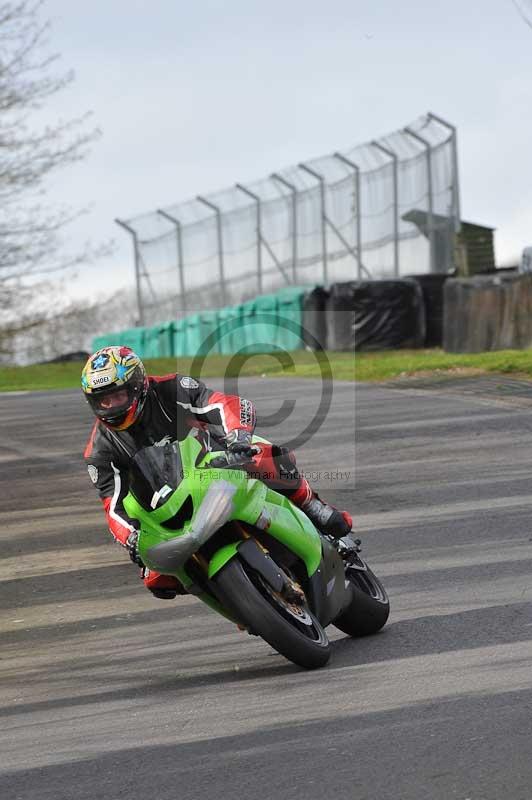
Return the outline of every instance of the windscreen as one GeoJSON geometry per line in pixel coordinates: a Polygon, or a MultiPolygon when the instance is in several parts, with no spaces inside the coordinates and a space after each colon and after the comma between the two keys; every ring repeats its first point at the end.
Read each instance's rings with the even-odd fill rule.
{"type": "Polygon", "coordinates": [[[158,445],[151,446],[138,451],[132,462],[130,470],[130,490],[142,507],[149,510],[161,507],[180,484],[183,478],[183,471],[180,453],[177,443],[167,443],[162,446],[158,445]]]}

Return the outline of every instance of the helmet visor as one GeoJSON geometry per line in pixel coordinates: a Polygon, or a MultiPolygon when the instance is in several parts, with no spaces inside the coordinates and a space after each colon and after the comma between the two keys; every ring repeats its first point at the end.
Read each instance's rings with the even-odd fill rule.
{"type": "Polygon", "coordinates": [[[130,399],[127,388],[117,388],[116,390],[105,394],[95,396],[95,404],[101,411],[123,411],[129,405],[130,399]]]}
{"type": "Polygon", "coordinates": [[[120,424],[127,414],[135,399],[135,390],[131,387],[123,386],[92,394],[87,396],[89,402],[95,415],[100,419],[111,424],[120,424]]]}

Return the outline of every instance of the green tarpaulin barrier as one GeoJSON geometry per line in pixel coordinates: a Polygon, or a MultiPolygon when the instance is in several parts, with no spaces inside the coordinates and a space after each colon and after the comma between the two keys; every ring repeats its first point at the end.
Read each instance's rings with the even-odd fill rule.
{"type": "Polygon", "coordinates": [[[181,319],[173,322],[172,337],[172,354],[177,357],[181,357],[186,355],[185,348],[186,339],[185,334],[187,319],[181,319]]]}
{"type": "Polygon", "coordinates": [[[216,351],[217,311],[204,311],[185,319],[184,335],[185,339],[184,347],[185,351],[184,355],[207,355],[216,351]]]}
{"type": "Polygon", "coordinates": [[[94,338],[92,345],[93,352],[103,347],[120,345],[129,347],[138,354],[144,353],[145,347],[145,334],[147,329],[139,327],[117,332],[111,333],[94,338]]]}
{"type": "Polygon", "coordinates": [[[302,316],[303,300],[308,288],[302,287],[288,287],[274,294],[264,295],[242,304],[210,311],[203,311],[180,320],[164,322],[148,328],[135,328],[96,337],[93,341],[93,351],[109,344],[119,344],[130,347],[142,358],[244,353],[250,354],[283,350],[295,350],[303,348],[302,316]]]}
{"type": "Polygon", "coordinates": [[[109,335],[103,335],[94,338],[92,342],[92,351],[93,353],[109,344],[109,335]]]}
{"type": "Polygon", "coordinates": [[[174,321],[159,324],[150,330],[153,331],[150,341],[150,357],[168,357],[174,355],[173,349],[174,345],[174,331],[175,323],[174,321]]]}
{"type": "Polygon", "coordinates": [[[241,332],[241,341],[240,352],[247,353],[257,353],[274,351],[278,349],[277,343],[278,307],[277,301],[274,295],[265,295],[242,305],[241,332]]]}
{"type": "Polygon", "coordinates": [[[242,342],[242,313],[243,305],[231,307],[226,307],[218,310],[217,315],[217,353],[229,355],[238,352],[242,342]]]}

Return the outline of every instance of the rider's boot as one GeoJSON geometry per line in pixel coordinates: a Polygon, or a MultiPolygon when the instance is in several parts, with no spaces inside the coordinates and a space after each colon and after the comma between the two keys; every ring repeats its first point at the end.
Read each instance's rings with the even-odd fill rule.
{"type": "Polygon", "coordinates": [[[317,528],[322,532],[337,539],[344,537],[351,532],[353,523],[351,515],[346,511],[340,511],[333,506],[325,502],[314,492],[305,478],[301,478],[301,483],[298,489],[288,498],[296,505],[303,510],[317,528]]]}
{"type": "Polygon", "coordinates": [[[254,458],[249,470],[251,477],[259,478],[265,481],[272,488],[288,497],[292,502],[304,511],[319,530],[326,534],[338,539],[344,537],[352,530],[352,519],[348,512],[342,512],[321,500],[313,491],[306,479],[299,473],[294,453],[284,447],[276,445],[260,444],[260,454],[254,458]]]}
{"type": "Polygon", "coordinates": [[[159,599],[174,599],[178,594],[183,595],[188,593],[179,580],[174,576],[164,575],[144,567],[141,572],[141,576],[145,585],[153,595],[159,599]]]}

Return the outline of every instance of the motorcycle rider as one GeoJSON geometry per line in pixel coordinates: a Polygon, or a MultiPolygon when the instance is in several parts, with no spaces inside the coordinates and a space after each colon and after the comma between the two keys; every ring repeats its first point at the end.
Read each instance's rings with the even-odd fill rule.
{"type": "Polygon", "coordinates": [[[131,560],[140,566],[144,584],[156,596],[162,599],[172,599],[179,593],[186,593],[176,577],[157,573],[144,567],[138,555],[136,521],[128,517],[121,503],[128,492],[128,476],[130,463],[136,452],[143,447],[183,439],[195,428],[205,447],[212,450],[226,450],[231,454],[250,454],[250,463],[245,467],[252,477],[261,479],[271,488],[283,494],[300,507],[322,532],[340,539],[352,529],[352,518],[347,512],[341,512],[320,499],[303,476],[299,474],[294,455],[285,448],[260,442],[258,455],[251,450],[255,421],[255,409],[250,400],[208,389],[199,379],[174,373],[163,376],[148,376],[140,359],[129,347],[109,346],[99,350],[89,358],[82,372],[82,390],[96,418],[84,455],[90,477],[97,489],[104,507],[110,532],[119,543],[128,549],[131,560]]]}

